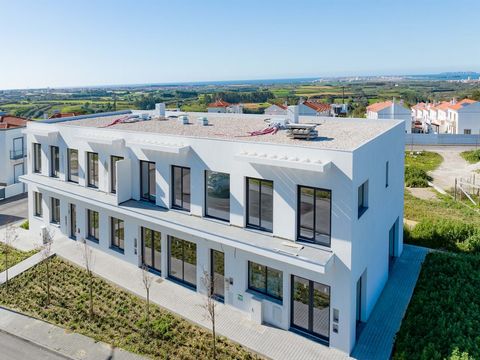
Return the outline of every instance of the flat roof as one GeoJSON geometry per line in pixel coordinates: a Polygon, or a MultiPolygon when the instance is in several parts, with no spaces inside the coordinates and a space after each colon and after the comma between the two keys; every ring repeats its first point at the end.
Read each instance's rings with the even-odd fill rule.
{"type": "MultiPolygon", "coordinates": [[[[138,122],[111,124],[116,120],[129,115],[118,115],[101,116],[79,119],[65,119],[56,125],[89,127],[150,133],[175,136],[226,140],[298,146],[332,150],[352,151],[372,139],[396,126],[401,121],[395,120],[379,120],[306,116],[300,116],[299,120],[300,124],[317,124],[318,138],[311,140],[295,140],[287,137],[287,130],[280,130],[275,134],[251,136],[251,132],[257,131],[267,128],[267,119],[279,119],[279,116],[240,114],[199,113],[193,112],[184,113],[167,111],[166,116],[172,116],[188,115],[190,124],[185,125],[175,118],[161,119],[157,117],[153,117],[149,120],[138,119],[138,122]],[[204,126],[197,123],[197,119],[204,116],[208,118],[208,126],[204,126]]],[[[140,115],[143,111],[135,111],[134,114],[140,115]]]]}

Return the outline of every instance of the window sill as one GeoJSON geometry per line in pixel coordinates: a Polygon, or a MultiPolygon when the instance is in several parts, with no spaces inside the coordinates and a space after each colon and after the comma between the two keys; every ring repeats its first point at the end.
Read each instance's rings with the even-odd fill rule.
{"type": "Polygon", "coordinates": [[[283,306],[283,299],[279,299],[274,297],[258,291],[250,288],[249,287],[246,291],[246,293],[250,294],[259,299],[263,301],[268,301],[272,303],[283,306]]]}
{"type": "Polygon", "coordinates": [[[318,243],[309,239],[300,238],[296,238],[298,239],[294,242],[300,244],[303,246],[309,246],[327,251],[332,252],[331,245],[331,240],[329,245],[318,243]]]}
{"type": "Polygon", "coordinates": [[[91,242],[98,244],[99,244],[99,239],[94,238],[90,236],[89,235],[86,239],[90,241],[91,242]]]}
{"type": "Polygon", "coordinates": [[[273,231],[268,229],[263,228],[250,225],[247,224],[245,227],[246,230],[251,230],[249,231],[257,232],[263,234],[265,234],[273,236],[273,231]]]}
{"type": "Polygon", "coordinates": [[[117,246],[110,246],[110,249],[114,251],[123,255],[124,255],[124,249],[121,248],[117,246]]]}
{"type": "Polygon", "coordinates": [[[171,210],[175,210],[183,213],[190,213],[191,211],[192,210],[188,209],[185,208],[172,206],[171,209],[171,210]]]}
{"type": "Polygon", "coordinates": [[[60,228],[60,223],[58,222],[50,222],[50,226],[51,225],[55,227],[60,228]]]}

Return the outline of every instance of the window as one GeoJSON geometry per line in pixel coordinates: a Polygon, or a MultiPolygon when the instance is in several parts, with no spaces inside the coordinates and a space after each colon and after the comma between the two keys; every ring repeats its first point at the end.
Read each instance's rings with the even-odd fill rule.
{"type": "Polygon", "coordinates": [[[120,250],[122,253],[124,250],[124,221],[116,218],[111,217],[111,247],[120,250]]]}
{"type": "Polygon", "coordinates": [[[151,202],[155,202],[156,196],[156,192],[155,169],[155,162],[140,161],[140,170],[141,194],[141,198],[151,202]]]}
{"type": "Polygon", "coordinates": [[[464,129],[464,134],[469,135],[471,134],[471,129],[464,129]]]}
{"type": "Polygon", "coordinates": [[[76,209],[76,205],[74,204],[70,204],[70,238],[75,239],[76,241],[77,228],[76,209]]]}
{"type": "Polygon", "coordinates": [[[23,137],[13,138],[13,150],[11,150],[10,157],[10,159],[14,160],[23,158],[25,156],[24,152],[23,141],[23,137]]]}
{"type": "Polygon", "coordinates": [[[359,219],[368,208],[368,180],[362,184],[358,189],[358,217],[359,219]]]}
{"type": "Polygon", "coordinates": [[[273,230],[273,182],[271,181],[251,178],[247,178],[247,226],[260,229],[261,230],[272,232],[273,230]]]}
{"type": "Polygon", "coordinates": [[[42,217],[43,213],[42,206],[42,194],[38,192],[34,192],[34,215],[40,217],[42,217]]]}
{"type": "Polygon", "coordinates": [[[71,182],[78,183],[79,170],[78,151],[79,150],[73,149],[67,149],[68,167],[68,175],[67,179],[71,182]]]}
{"type": "Polygon", "coordinates": [[[20,182],[19,177],[23,175],[24,175],[24,163],[22,162],[23,163],[15,164],[13,168],[14,170],[14,183],[18,183],[20,182]]]}
{"type": "Polygon", "coordinates": [[[387,161],[386,164],[385,182],[385,187],[388,187],[389,185],[389,161],[387,161]]]}
{"type": "Polygon", "coordinates": [[[173,166],[172,169],[172,176],[173,184],[172,188],[173,190],[172,199],[173,197],[172,207],[178,209],[190,211],[190,169],[185,167],[173,166]]]}
{"type": "Polygon", "coordinates": [[[98,155],[97,153],[87,152],[87,185],[90,187],[98,188],[98,180],[99,182],[98,173],[98,155]]]}
{"type": "Polygon", "coordinates": [[[248,261],[248,270],[249,274],[248,283],[248,288],[279,300],[282,300],[283,296],[283,274],[281,271],[262,265],[248,261]]]}
{"type": "Polygon", "coordinates": [[[169,236],[169,277],[191,286],[196,287],[196,265],[197,259],[196,248],[196,244],[188,241],[171,236],[169,236]]]}
{"type": "Polygon", "coordinates": [[[142,264],[155,271],[161,273],[161,233],[147,228],[143,227],[141,228],[142,234],[142,264]]]}
{"type": "Polygon", "coordinates": [[[51,223],[55,224],[59,224],[60,222],[60,200],[52,197],[51,200],[51,223]]]}
{"type": "Polygon", "coordinates": [[[51,146],[50,149],[50,176],[53,177],[58,177],[59,175],[60,160],[59,157],[59,148],[56,146],[51,146]]]}
{"type": "Polygon", "coordinates": [[[315,243],[326,246],[330,246],[331,230],[331,191],[317,188],[302,186],[298,186],[298,224],[297,235],[298,239],[315,243]]]}
{"type": "Polygon", "coordinates": [[[41,144],[37,143],[33,143],[33,172],[36,173],[41,173],[41,144]]]}
{"type": "Polygon", "coordinates": [[[87,210],[87,218],[88,225],[87,238],[90,240],[98,243],[99,241],[99,213],[95,211],[91,210],[87,210]]]}
{"type": "Polygon", "coordinates": [[[124,157],[115,156],[111,156],[111,191],[112,193],[116,193],[117,187],[116,162],[124,159],[122,158],[124,157]]]}
{"type": "Polygon", "coordinates": [[[211,217],[227,221],[230,219],[230,185],[229,174],[211,171],[206,171],[205,174],[206,178],[205,183],[206,188],[205,191],[205,207],[206,205],[205,215],[211,217]]]}

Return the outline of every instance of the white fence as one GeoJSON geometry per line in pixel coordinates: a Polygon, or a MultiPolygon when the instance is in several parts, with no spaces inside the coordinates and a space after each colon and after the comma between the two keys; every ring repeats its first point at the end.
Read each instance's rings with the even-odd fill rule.
{"type": "Polygon", "coordinates": [[[406,134],[405,143],[407,145],[480,145],[480,135],[473,135],[451,134],[414,134],[406,134]]]}
{"type": "Polygon", "coordinates": [[[0,188],[0,200],[14,196],[26,192],[26,185],[22,183],[17,183],[15,184],[9,185],[5,187],[0,188]]]}

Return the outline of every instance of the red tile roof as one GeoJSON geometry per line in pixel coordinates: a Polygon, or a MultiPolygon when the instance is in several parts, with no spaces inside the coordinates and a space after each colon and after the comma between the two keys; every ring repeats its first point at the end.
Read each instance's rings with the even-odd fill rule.
{"type": "Polygon", "coordinates": [[[75,113],[54,113],[56,114],[52,114],[49,118],[49,119],[60,118],[68,117],[72,117],[78,115],[75,113]]]}
{"type": "Polygon", "coordinates": [[[279,107],[284,110],[287,110],[288,108],[289,107],[283,104],[273,104],[271,105],[275,105],[279,107]]]}
{"type": "Polygon", "coordinates": [[[377,112],[382,110],[393,105],[392,101],[388,100],[390,101],[386,101],[372,104],[367,107],[367,111],[377,112]]]}
{"type": "Polygon", "coordinates": [[[477,101],[470,99],[464,99],[455,104],[450,106],[449,109],[454,110],[458,110],[464,107],[477,102],[477,101]]]}
{"type": "Polygon", "coordinates": [[[303,104],[318,112],[326,112],[331,110],[331,106],[328,104],[319,103],[307,101],[306,100],[303,104]]]}
{"type": "Polygon", "coordinates": [[[225,101],[221,100],[217,100],[214,102],[209,104],[208,106],[209,108],[222,107],[227,107],[231,105],[231,104],[225,101]]]}
{"type": "Polygon", "coordinates": [[[2,115],[4,116],[0,116],[0,127],[1,129],[5,129],[21,127],[25,126],[28,120],[25,118],[9,115],[2,115]]]}

